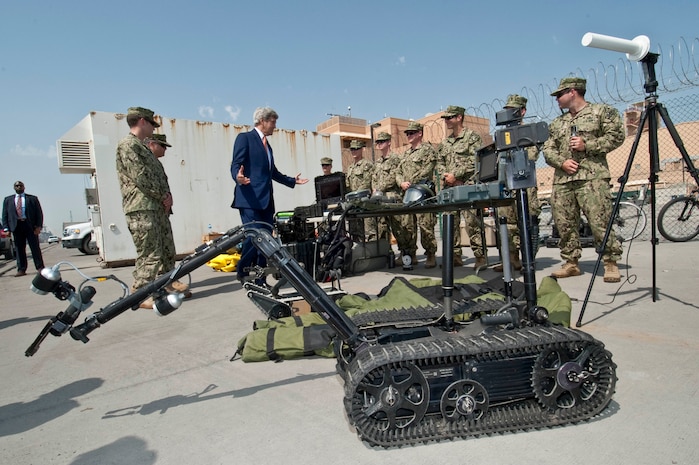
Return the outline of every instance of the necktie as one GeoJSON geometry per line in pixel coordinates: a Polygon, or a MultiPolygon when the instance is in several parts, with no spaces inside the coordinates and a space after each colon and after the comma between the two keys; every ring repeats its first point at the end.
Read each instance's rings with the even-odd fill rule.
{"type": "Polygon", "coordinates": [[[18,196],[16,207],[17,215],[18,219],[21,219],[22,217],[22,195],[18,196]]]}
{"type": "Polygon", "coordinates": [[[265,151],[268,157],[268,164],[271,169],[271,158],[267,142],[266,136],[263,136],[262,140],[265,151]]]}

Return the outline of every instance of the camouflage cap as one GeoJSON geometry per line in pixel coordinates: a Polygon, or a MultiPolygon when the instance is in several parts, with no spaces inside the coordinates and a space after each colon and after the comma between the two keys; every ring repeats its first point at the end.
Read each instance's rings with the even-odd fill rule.
{"type": "Polygon", "coordinates": [[[160,144],[167,147],[172,147],[172,145],[167,142],[167,139],[165,134],[153,134],[151,138],[150,137],[151,140],[160,144]]]}
{"type": "Polygon", "coordinates": [[[349,149],[360,149],[362,148],[366,145],[364,141],[356,140],[356,139],[351,141],[349,149]]]}
{"type": "Polygon", "coordinates": [[[526,106],[528,99],[524,97],[517,94],[510,94],[507,98],[504,108],[526,108],[526,106]]]}
{"type": "Polygon", "coordinates": [[[322,157],[320,160],[321,165],[332,165],[333,163],[333,162],[332,158],[326,157],[322,157]]]}
{"type": "Polygon", "coordinates": [[[550,94],[552,96],[557,96],[567,90],[571,89],[575,89],[585,91],[586,89],[586,79],[577,77],[568,77],[560,79],[559,87],[550,94]]]}
{"type": "Polygon", "coordinates": [[[376,142],[389,141],[391,140],[392,136],[389,134],[385,132],[379,132],[375,139],[376,142]]]}
{"type": "Polygon", "coordinates": [[[423,125],[415,121],[411,121],[408,125],[404,132],[413,131],[422,131],[423,129],[423,125]]]}
{"type": "Polygon", "coordinates": [[[463,116],[465,113],[465,108],[458,106],[451,105],[446,108],[446,109],[441,117],[442,118],[443,118],[451,117],[459,115],[463,116]]]}
{"type": "Polygon", "coordinates": [[[137,116],[145,119],[151,123],[156,128],[160,127],[160,124],[155,121],[154,117],[154,113],[152,110],[141,107],[129,107],[128,110],[127,116],[137,116]]]}

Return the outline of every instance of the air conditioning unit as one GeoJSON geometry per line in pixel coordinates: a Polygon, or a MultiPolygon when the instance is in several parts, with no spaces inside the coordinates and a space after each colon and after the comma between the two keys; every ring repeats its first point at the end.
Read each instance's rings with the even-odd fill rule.
{"type": "Polygon", "coordinates": [[[81,141],[57,140],[57,147],[59,170],[62,174],[91,174],[95,171],[94,154],[90,143],[81,141]]]}

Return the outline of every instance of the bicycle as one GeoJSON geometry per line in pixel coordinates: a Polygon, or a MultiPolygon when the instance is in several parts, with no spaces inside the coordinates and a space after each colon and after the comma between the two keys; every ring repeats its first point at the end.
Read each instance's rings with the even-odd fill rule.
{"type": "Polygon", "coordinates": [[[619,209],[613,223],[613,227],[616,234],[620,241],[625,242],[630,241],[640,236],[645,229],[647,222],[647,217],[643,208],[630,201],[621,201],[619,204],[619,209]]]}
{"type": "Polygon", "coordinates": [[[660,233],[665,239],[675,242],[685,242],[691,240],[699,234],[699,189],[693,189],[688,196],[682,195],[671,200],[663,206],[658,215],[658,229],[660,233]]]}
{"type": "MultiPolygon", "coordinates": [[[[643,208],[631,201],[621,201],[619,204],[619,209],[613,221],[613,229],[617,238],[622,242],[628,242],[640,236],[645,230],[647,223],[647,216],[643,208]]],[[[545,240],[547,247],[558,247],[558,242],[560,237],[553,221],[553,218],[549,210],[545,212],[542,209],[542,217],[540,217],[540,230],[548,232],[550,229],[550,235],[545,240]]],[[[587,220],[583,214],[581,214],[580,236],[583,247],[587,246],[591,247],[594,246],[591,231],[587,220]]]]}

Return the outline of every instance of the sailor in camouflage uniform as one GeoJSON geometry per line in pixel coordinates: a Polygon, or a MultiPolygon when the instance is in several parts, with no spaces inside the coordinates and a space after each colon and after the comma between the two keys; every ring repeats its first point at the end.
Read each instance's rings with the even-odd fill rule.
{"type": "MultiPolygon", "coordinates": [[[[169,272],[175,268],[175,262],[176,252],[173,233],[169,217],[173,214],[172,207],[167,211],[156,211],[157,214],[165,216],[158,221],[165,225],[165,234],[163,238],[163,248],[161,258],[162,266],[162,270],[161,274],[169,272]]],[[[167,141],[166,134],[153,134],[150,138],[146,140],[146,145],[157,159],[163,158],[168,147],[173,147],[167,141]]],[[[172,293],[183,293],[186,299],[192,296],[189,286],[175,279],[166,289],[172,293]]],[[[162,172],[157,175],[164,177],[167,184],[167,176],[161,164],[157,163],[161,166],[162,172]]],[[[168,193],[170,191],[168,185],[168,193]]]]}
{"type": "MultiPolygon", "coordinates": [[[[365,143],[359,140],[352,140],[350,144],[350,151],[353,158],[353,163],[348,167],[346,175],[347,192],[353,192],[363,190],[369,190],[371,193],[372,185],[372,179],[374,170],[374,166],[372,162],[363,158],[365,143]]],[[[361,219],[354,219],[349,221],[350,234],[355,242],[362,242],[369,236],[373,234],[372,228],[361,219]]]]}
{"type": "MultiPolygon", "coordinates": [[[[522,265],[520,257],[520,231],[519,231],[517,210],[514,206],[498,207],[497,212],[497,217],[506,216],[510,255],[510,260],[513,267],[517,271],[522,269],[522,265]]],[[[536,185],[527,189],[530,224],[532,230],[530,234],[533,240],[537,240],[538,236],[538,218],[541,211],[541,206],[538,197],[538,190],[536,185]]],[[[521,110],[520,114],[523,118],[526,113],[527,98],[516,94],[512,94],[508,96],[506,103],[503,108],[507,109],[510,108],[521,110]]],[[[539,150],[535,147],[527,147],[526,149],[529,159],[536,161],[539,155],[539,150]]],[[[502,272],[504,265],[500,264],[493,267],[493,271],[502,272]]],[[[532,253],[535,254],[537,249],[537,244],[532,244],[532,253]]]]}
{"type": "Polygon", "coordinates": [[[333,161],[332,158],[328,157],[322,157],[320,161],[321,163],[322,175],[325,176],[332,174],[333,161]]]}
{"type": "MultiPolygon", "coordinates": [[[[442,116],[449,134],[441,143],[438,148],[438,169],[441,174],[444,187],[451,187],[459,185],[474,183],[475,165],[475,154],[482,144],[481,136],[464,126],[465,108],[458,106],[448,106],[442,116]]],[[[470,241],[470,245],[476,259],[473,269],[478,269],[486,264],[481,231],[481,223],[474,210],[465,210],[463,212],[470,241]]],[[[454,266],[463,266],[460,227],[460,217],[459,212],[453,212],[455,216],[454,227],[454,237],[453,260],[454,266]]]]}
{"type": "MultiPolygon", "coordinates": [[[[421,181],[429,181],[434,182],[434,174],[437,163],[437,151],[428,143],[423,143],[423,125],[412,120],[405,131],[410,146],[402,156],[396,179],[404,192],[413,184],[417,184],[421,181]]],[[[408,215],[411,219],[406,226],[411,233],[410,242],[410,250],[416,250],[416,224],[420,231],[421,243],[426,255],[425,268],[436,268],[436,256],[437,244],[435,235],[436,217],[435,213],[424,213],[416,215],[408,215]]]]}
{"type": "Polygon", "coordinates": [[[346,180],[348,192],[352,192],[362,190],[371,190],[371,185],[374,167],[372,162],[363,158],[365,142],[357,140],[352,140],[350,144],[350,151],[353,158],[353,163],[348,167],[346,175],[346,180]]]}
{"type": "MultiPolygon", "coordinates": [[[[163,168],[154,155],[143,142],[151,137],[155,128],[160,126],[154,119],[154,114],[151,110],[140,107],[130,107],[127,114],[127,123],[131,132],[118,143],[116,154],[116,168],[121,191],[123,211],[137,251],[132,289],[136,290],[151,282],[164,272],[162,258],[165,253],[163,239],[167,235],[168,221],[167,214],[172,207],[172,198],[163,168]]],[[[141,304],[141,308],[153,308],[153,299],[149,298],[141,304]]]]}
{"type": "MultiPolygon", "coordinates": [[[[549,127],[550,135],[543,148],[546,162],[555,169],[551,202],[553,218],[560,235],[560,253],[565,262],[561,269],[554,272],[551,276],[563,278],[582,274],[577,264],[582,252],[579,234],[580,214],[581,209],[588,220],[597,248],[601,243],[612,213],[612,204],[610,188],[610,174],[606,158],[608,153],[621,145],[624,140],[622,120],[617,110],[605,104],[592,104],[585,101],[586,80],[582,78],[568,77],[561,79],[559,86],[551,95],[556,97],[560,108],[568,111],[554,120],[549,127]]],[[[612,229],[603,253],[605,282],[619,282],[621,277],[616,262],[621,258],[622,248],[612,229]]]]}
{"type": "MultiPolygon", "coordinates": [[[[375,139],[375,144],[378,150],[380,157],[376,160],[374,165],[375,169],[372,180],[373,194],[382,194],[392,201],[402,201],[402,191],[396,180],[396,176],[401,160],[399,155],[391,151],[391,135],[385,132],[380,132],[375,139]]],[[[411,248],[411,232],[403,225],[409,222],[408,215],[396,215],[385,218],[380,218],[378,226],[378,239],[390,239],[390,233],[392,232],[396,240],[399,249],[403,254],[411,256],[411,260],[415,260],[415,250],[411,248]]]]}

